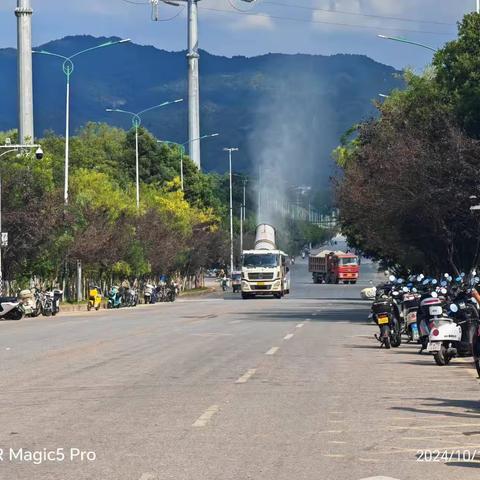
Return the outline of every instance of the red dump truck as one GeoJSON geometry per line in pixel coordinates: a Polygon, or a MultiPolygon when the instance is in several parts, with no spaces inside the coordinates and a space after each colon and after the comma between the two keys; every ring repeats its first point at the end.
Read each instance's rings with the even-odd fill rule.
{"type": "Polygon", "coordinates": [[[309,256],[309,271],[312,275],[314,283],[333,283],[337,284],[342,281],[346,284],[356,284],[359,277],[359,268],[358,257],[351,253],[347,253],[340,251],[334,251],[324,250],[317,254],[309,256]]]}

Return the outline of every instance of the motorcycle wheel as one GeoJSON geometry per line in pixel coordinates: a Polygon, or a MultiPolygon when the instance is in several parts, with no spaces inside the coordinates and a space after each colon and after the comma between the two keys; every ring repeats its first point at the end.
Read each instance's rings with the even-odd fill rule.
{"type": "Polygon", "coordinates": [[[390,328],[386,325],[385,325],[381,327],[380,334],[380,338],[382,343],[385,347],[386,349],[390,349],[391,347],[390,339],[391,335],[390,328]]]}
{"type": "Polygon", "coordinates": [[[91,309],[92,307],[90,302],[88,302],[87,307],[87,311],[91,311],[91,309]]]}
{"type": "Polygon", "coordinates": [[[449,364],[451,359],[451,358],[447,353],[447,348],[442,343],[440,351],[436,352],[435,351],[434,358],[435,361],[438,366],[445,366],[449,364]]]}
{"type": "Polygon", "coordinates": [[[23,310],[19,308],[15,308],[15,309],[9,312],[5,317],[6,319],[11,320],[17,321],[21,320],[24,316],[24,314],[23,310]]]}

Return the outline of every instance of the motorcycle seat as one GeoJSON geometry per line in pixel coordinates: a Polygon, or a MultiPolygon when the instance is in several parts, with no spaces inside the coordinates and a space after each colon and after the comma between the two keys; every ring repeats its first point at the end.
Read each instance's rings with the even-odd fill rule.
{"type": "Polygon", "coordinates": [[[18,302],[18,301],[17,297],[0,297],[0,303],[7,303],[18,302]]]}

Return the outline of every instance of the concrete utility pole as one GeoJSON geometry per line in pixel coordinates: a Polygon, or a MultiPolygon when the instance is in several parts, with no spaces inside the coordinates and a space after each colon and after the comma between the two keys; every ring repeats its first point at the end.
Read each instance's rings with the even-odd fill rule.
{"type": "Polygon", "coordinates": [[[187,0],[188,12],[188,51],[187,55],[188,61],[188,100],[189,110],[188,115],[189,137],[189,153],[190,157],[196,166],[201,170],[200,131],[200,110],[199,87],[199,67],[198,38],[198,0],[187,0]]]}
{"type": "Polygon", "coordinates": [[[33,81],[32,58],[32,29],[31,25],[33,12],[30,0],[17,0],[17,7],[14,12],[17,18],[17,45],[18,71],[17,75],[18,90],[19,140],[20,144],[32,144],[34,140],[33,105],[33,81]]]}
{"type": "Polygon", "coordinates": [[[233,237],[233,201],[232,168],[232,152],[236,152],[240,149],[236,148],[224,148],[224,151],[227,151],[229,155],[229,174],[230,196],[230,276],[232,276],[234,269],[234,260],[233,237]]]}

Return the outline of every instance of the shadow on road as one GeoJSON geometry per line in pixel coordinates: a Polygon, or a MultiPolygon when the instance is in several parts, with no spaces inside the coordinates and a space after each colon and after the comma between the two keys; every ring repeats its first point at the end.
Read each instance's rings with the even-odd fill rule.
{"type": "Polygon", "coordinates": [[[345,322],[359,324],[365,324],[365,319],[366,313],[365,309],[356,308],[352,308],[347,310],[331,309],[322,310],[313,316],[304,310],[298,311],[266,311],[268,312],[250,311],[243,312],[246,316],[250,315],[253,321],[303,321],[308,318],[312,323],[329,322],[345,322]]]}

